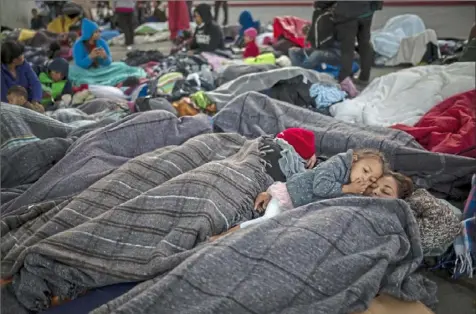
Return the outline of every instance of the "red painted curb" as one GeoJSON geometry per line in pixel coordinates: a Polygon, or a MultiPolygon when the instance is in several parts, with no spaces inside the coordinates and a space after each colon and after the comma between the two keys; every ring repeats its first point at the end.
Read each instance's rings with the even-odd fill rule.
{"type": "MultiPolygon", "coordinates": [[[[390,0],[384,2],[384,7],[411,6],[476,6],[476,1],[408,1],[404,0],[398,1],[394,1],[390,0]]],[[[286,2],[276,1],[247,1],[243,1],[237,2],[229,1],[228,5],[231,7],[269,7],[271,6],[276,7],[280,6],[285,7],[293,7],[312,6],[312,2],[306,1],[290,1],[286,2]]]]}

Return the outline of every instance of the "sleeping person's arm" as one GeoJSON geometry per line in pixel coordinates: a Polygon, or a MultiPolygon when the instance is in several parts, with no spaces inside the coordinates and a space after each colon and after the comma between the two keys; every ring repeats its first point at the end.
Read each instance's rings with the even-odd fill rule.
{"type": "Polygon", "coordinates": [[[312,171],[314,171],[313,188],[313,193],[320,198],[333,198],[338,197],[343,195],[343,186],[342,177],[345,176],[345,171],[347,171],[345,164],[340,156],[335,156],[322,163],[312,171]]]}

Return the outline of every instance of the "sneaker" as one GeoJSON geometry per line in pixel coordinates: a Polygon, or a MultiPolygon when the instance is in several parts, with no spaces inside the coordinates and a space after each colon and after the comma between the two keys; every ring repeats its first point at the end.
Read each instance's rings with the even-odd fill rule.
{"type": "Polygon", "coordinates": [[[133,47],[132,46],[128,46],[125,48],[129,51],[133,49],[133,47]]]}

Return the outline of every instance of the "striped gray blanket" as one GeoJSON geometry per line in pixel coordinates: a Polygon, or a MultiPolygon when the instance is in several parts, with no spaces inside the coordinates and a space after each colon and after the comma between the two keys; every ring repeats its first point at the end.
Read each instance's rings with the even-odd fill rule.
{"type": "MultiPolygon", "coordinates": [[[[260,140],[247,140],[238,134],[209,134],[195,137],[180,146],[168,146],[134,158],[69,201],[62,200],[45,202],[29,206],[29,211],[2,219],[1,264],[2,278],[14,276],[13,287],[14,295],[22,306],[30,310],[41,310],[48,307],[52,296],[70,298],[90,289],[116,283],[151,279],[172,269],[182,261],[196,245],[206,240],[208,236],[221,233],[240,221],[247,220],[254,217],[253,204],[255,196],[273,183],[265,171],[258,147],[260,140]]],[[[19,313],[18,308],[2,309],[9,313],[19,313]]]]}
{"type": "Polygon", "coordinates": [[[404,201],[366,198],[362,197],[348,197],[314,203],[287,212],[272,219],[264,224],[227,235],[215,242],[198,247],[180,264],[168,273],[138,285],[127,293],[92,312],[92,314],[163,314],[228,313],[232,314],[285,313],[347,314],[364,311],[377,293],[388,294],[404,300],[419,300],[432,308],[436,304],[436,285],[414,272],[421,262],[422,254],[417,224],[409,206],[404,201]]]}
{"type": "Polygon", "coordinates": [[[350,148],[374,148],[384,152],[391,165],[392,169],[411,176],[419,187],[428,189],[442,197],[451,197],[463,200],[467,197],[472,174],[476,172],[476,159],[454,155],[430,152],[426,150],[411,136],[405,132],[389,128],[367,126],[339,121],[334,118],[300,108],[255,92],[250,92],[239,95],[229,102],[214,118],[215,129],[227,132],[236,132],[245,136],[253,138],[265,134],[276,134],[289,127],[301,127],[314,131],[316,138],[316,148],[319,154],[329,156],[346,151],[350,148]]]}

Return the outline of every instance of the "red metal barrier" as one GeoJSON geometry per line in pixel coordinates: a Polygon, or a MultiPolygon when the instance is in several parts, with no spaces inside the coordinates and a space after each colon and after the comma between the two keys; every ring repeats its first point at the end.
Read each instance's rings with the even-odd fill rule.
{"type": "MultiPolygon", "coordinates": [[[[476,5],[476,1],[461,1],[457,0],[451,1],[452,0],[440,1],[425,1],[403,0],[388,0],[383,2],[385,6],[472,6],[476,5]]],[[[300,6],[312,6],[312,1],[246,1],[228,1],[228,5],[231,7],[252,7],[281,6],[285,7],[300,6]]]]}

